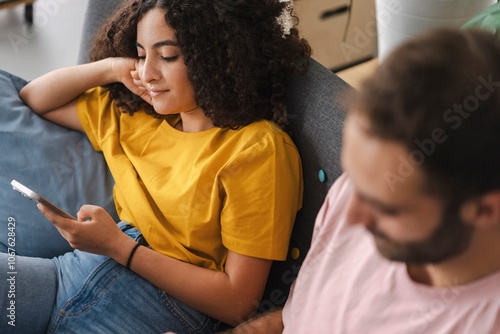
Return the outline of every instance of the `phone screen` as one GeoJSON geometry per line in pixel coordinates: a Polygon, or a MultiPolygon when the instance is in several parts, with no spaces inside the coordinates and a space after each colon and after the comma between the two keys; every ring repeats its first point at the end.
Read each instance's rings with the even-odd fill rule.
{"type": "Polygon", "coordinates": [[[14,190],[20,193],[24,196],[28,198],[44,205],[50,210],[56,214],[62,217],[75,220],[77,219],[64,211],[55,205],[27,187],[23,185],[15,180],[12,180],[11,184],[14,190]]]}

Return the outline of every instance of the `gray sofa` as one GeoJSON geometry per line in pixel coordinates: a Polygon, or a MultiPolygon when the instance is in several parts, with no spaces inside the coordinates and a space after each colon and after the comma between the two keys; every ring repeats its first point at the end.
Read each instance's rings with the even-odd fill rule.
{"type": "MultiPolygon", "coordinates": [[[[290,126],[292,133],[292,137],[301,154],[303,166],[304,186],[304,197],[303,206],[297,216],[290,244],[289,258],[284,262],[275,262],[273,266],[259,312],[264,312],[283,305],[288,295],[291,284],[296,276],[309,247],[316,216],[331,185],[341,173],[340,160],[341,138],[345,109],[346,94],[349,87],[346,83],[322,65],[311,59],[309,70],[304,76],[296,77],[291,83],[287,98],[287,104],[290,117],[290,126]]],[[[89,44],[99,24],[110,15],[120,0],[89,0],[85,19],[79,59],[80,63],[88,61],[89,44]]]]}

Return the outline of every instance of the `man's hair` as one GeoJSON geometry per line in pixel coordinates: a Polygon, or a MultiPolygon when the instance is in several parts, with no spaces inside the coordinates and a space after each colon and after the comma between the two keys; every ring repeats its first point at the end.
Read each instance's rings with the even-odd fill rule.
{"type": "MultiPolygon", "coordinates": [[[[117,11],[97,33],[90,55],[92,61],[110,57],[124,57],[137,58],[136,39],[138,22],[150,10],[160,8],[166,10],[165,21],[174,31],[188,70],[188,76],[193,86],[198,105],[213,122],[216,127],[235,128],[263,119],[274,120],[284,128],[286,121],[285,91],[292,74],[305,72],[307,67],[311,50],[307,42],[300,37],[295,25],[288,31],[283,21],[284,15],[291,14],[291,3],[276,0],[130,0],[124,2],[117,11]]],[[[111,96],[124,111],[132,114],[141,108],[145,108],[149,114],[155,115],[154,109],[129,91],[121,84],[112,84],[107,86],[110,90],[111,96]]],[[[297,23],[296,17],[289,17],[297,23]]]]}
{"type": "Polygon", "coordinates": [[[427,177],[425,189],[446,199],[461,202],[500,188],[500,41],[486,32],[449,29],[438,29],[415,38],[405,43],[388,56],[372,77],[365,81],[360,91],[356,96],[352,110],[366,117],[369,122],[369,133],[373,136],[398,142],[408,148],[409,156],[402,157],[414,165],[422,167],[427,177]]]}

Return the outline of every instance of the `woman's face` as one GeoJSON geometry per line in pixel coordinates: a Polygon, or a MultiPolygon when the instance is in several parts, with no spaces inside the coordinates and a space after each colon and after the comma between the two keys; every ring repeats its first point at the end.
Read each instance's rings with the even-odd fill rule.
{"type": "Polygon", "coordinates": [[[194,91],[191,83],[188,78],[187,71],[183,56],[177,43],[174,31],[165,21],[165,10],[156,8],[146,13],[143,18],[139,21],[137,28],[137,40],[136,44],[139,59],[137,67],[139,76],[146,87],[152,99],[152,103],[154,108],[157,113],[165,115],[191,111],[197,108],[194,91]]]}

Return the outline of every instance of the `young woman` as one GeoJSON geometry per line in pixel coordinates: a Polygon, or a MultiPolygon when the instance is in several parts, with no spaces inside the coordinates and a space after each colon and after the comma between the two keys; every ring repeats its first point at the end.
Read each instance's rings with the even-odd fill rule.
{"type": "MultiPolygon", "coordinates": [[[[85,204],[77,214],[78,220],[65,219],[40,206],[41,211],[76,250],[54,259],[17,258],[16,288],[18,292],[16,330],[23,332],[148,333],[171,331],[182,333],[209,333],[218,321],[235,325],[244,320],[257,308],[273,260],[284,260],[295,215],[301,204],[302,181],[300,159],[296,148],[282,128],[287,124],[284,97],[287,82],[292,74],[305,70],[310,52],[308,44],[299,38],[296,29],[286,30],[283,20],[290,4],[276,0],[205,1],[173,0],[138,0],[125,2],[97,36],[89,64],[57,70],[30,82],[20,93],[23,100],[36,112],[48,120],[86,133],[95,149],[103,152],[116,183],[114,193],[117,210],[122,222],[118,224],[100,207],[85,204]]],[[[1,272],[7,272],[7,255],[0,254],[1,272]]],[[[9,284],[4,279],[0,284],[1,291],[9,291],[9,284]]],[[[4,320],[0,326],[2,334],[11,329],[4,320]]],[[[2,300],[2,310],[9,308],[2,300]]]]}

